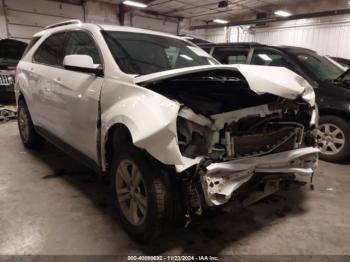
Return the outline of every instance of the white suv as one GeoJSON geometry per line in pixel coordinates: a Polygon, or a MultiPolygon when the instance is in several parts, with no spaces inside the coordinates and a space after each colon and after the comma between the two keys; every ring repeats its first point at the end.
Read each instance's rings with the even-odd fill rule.
{"type": "Polygon", "coordinates": [[[29,148],[36,148],[48,140],[102,174],[108,175],[112,190],[110,195],[123,226],[130,235],[139,240],[146,241],[155,237],[172,218],[181,214],[189,220],[192,215],[202,213],[202,209],[236,203],[246,206],[281,189],[302,185],[311,178],[317,165],[318,153],[314,132],[318,118],[313,90],[304,79],[285,68],[240,65],[234,66],[218,65],[216,61],[198,47],[181,38],[153,31],[124,27],[80,23],[75,20],[48,27],[34,36],[17,69],[16,86],[19,131],[24,145],[29,148]]]}

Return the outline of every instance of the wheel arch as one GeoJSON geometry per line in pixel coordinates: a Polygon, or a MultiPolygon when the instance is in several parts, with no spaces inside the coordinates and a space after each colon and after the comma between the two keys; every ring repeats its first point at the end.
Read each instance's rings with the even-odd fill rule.
{"type": "Polygon", "coordinates": [[[121,123],[114,123],[108,130],[105,137],[105,141],[103,146],[104,150],[102,150],[104,158],[104,164],[103,168],[106,169],[110,166],[112,159],[113,154],[117,151],[119,146],[120,147],[124,145],[133,145],[133,140],[132,135],[129,129],[125,124],[121,123]]]}
{"type": "Polygon", "coordinates": [[[345,111],[329,108],[322,108],[324,109],[319,109],[319,113],[320,117],[327,115],[332,115],[337,116],[343,119],[348,122],[349,122],[350,114],[350,112],[343,112],[345,111]]]}

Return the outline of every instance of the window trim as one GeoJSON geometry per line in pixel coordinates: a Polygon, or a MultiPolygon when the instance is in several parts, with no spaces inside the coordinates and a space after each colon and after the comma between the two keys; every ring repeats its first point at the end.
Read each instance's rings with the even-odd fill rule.
{"type": "MultiPolygon", "coordinates": [[[[286,62],[286,66],[281,66],[289,69],[287,66],[289,65],[287,64],[291,64],[291,62],[285,54],[281,51],[277,49],[268,47],[254,47],[252,51],[252,54],[250,58],[249,64],[253,65],[251,63],[256,52],[257,51],[266,51],[275,52],[277,54],[281,55],[281,56],[286,62]]],[[[268,66],[270,66],[269,64],[268,66]]]]}
{"type": "MultiPolygon", "coordinates": [[[[36,54],[37,54],[44,43],[51,37],[55,35],[62,34],[63,32],[64,36],[64,41],[63,43],[64,49],[66,44],[67,38],[67,32],[66,30],[62,30],[62,31],[55,32],[47,36],[41,43],[38,48],[37,48],[32,56],[32,63],[42,65],[58,68],[62,69],[63,67],[64,69],[63,65],[55,65],[43,63],[35,60],[35,58],[36,54]]],[[[62,57],[63,53],[63,49],[62,48],[60,54],[62,57]]]]}
{"type": "MultiPolygon", "coordinates": [[[[93,42],[95,46],[96,47],[99,54],[101,64],[104,74],[105,72],[105,66],[104,59],[100,46],[98,45],[96,40],[94,36],[89,30],[81,28],[76,28],[72,29],[66,30],[67,36],[65,40],[65,43],[63,52],[64,54],[68,43],[68,39],[69,35],[67,34],[74,32],[85,32],[90,38],[93,42]]],[[[66,69],[63,67],[65,70],[69,70],[67,69],[66,69]]],[[[71,71],[70,69],[69,71],[71,71]]]]}
{"type": "Polygon", "coordinates": [[[66,69],[63,65],[54,65],[42,63],[35,60],[34,58],[36,54],[39,50],[43,43],[49,38],[54,35],[63,33],[65,34],[63,47],[61,51],[61,56],[63,56],[65,52],[68,41],[69,33],[79,31],[85,32],[93,40],[94,44],[98,51],[100,58],[102,69],[105,74],[105,67],[104,58],[101,50],[99,45],[98,45],[96,40],[93,34],[88,30],[84,28],[74,28],[72,29],[60,30],[48,35],[45,39],[43,39],[38,48],[37,48],[32,56],[31,62],[35,64],[43,65],[56,68],[63,69],[69,71],[73,71],[66,69]]]}
{"type": "MultiPolygon", "coordinates": [[[[243,51],[247,51],[245,64],[249,64],[249,57],[251,50],[251,48],[247,47],[242,47],[224,46],[218,46],[214,48],[213,47],[211,54],[209,54],[221,63],[218,59],[214,56],[215,52],[220,52],[221,50],[219,49],[232,49],[232,52],[243,51]]],[[[233,65],[235,64],[231,64],[229,65],[233,65]]]]}

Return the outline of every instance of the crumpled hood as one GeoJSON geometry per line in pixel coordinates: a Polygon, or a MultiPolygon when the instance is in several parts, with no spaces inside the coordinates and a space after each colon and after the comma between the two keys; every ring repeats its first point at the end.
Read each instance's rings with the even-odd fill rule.
{"type": "Polygon", "coordinates": [[[305,79],[288,69],[283,67],[258,66],[254,65],[210,65],[206,66],[201,66],[184,68],[171,70],[135,77],[133,82],[136,84],[152,82],[155,82],[184,75],[199,72],[209,72],[219,70],[230,70],[234,71],[238,70],[244,77],[246,79],[251,90],[258,94],[263,94],[267,93],[290,99],[295,99],[300,96],[312,106],[315,104],[315,95],[312,88],[305,79]]]}

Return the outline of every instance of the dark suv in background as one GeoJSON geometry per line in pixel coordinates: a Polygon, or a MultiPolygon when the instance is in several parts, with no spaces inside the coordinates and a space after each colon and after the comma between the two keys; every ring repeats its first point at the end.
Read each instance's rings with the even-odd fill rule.
{"type": "Polygon", "coordinates": [[[200,44],[198,45],[223,64],[247,64],[286,67],[304,77],[314,88],[320,115],[320,122],[318,136],[321,152],[320,156],[323,160],[338,162],[350,157],[350,82],[349,71],[328,58],[323,56],[318,55],[315,51],[303,48],[284,46],[269,46],[256,43],[230,43],[218,44],[210,43],[200,44]]]}
{"type": "Polygon", "coordinates": [[[16,67],[24,52],[27,46],[27,44],[23,42],[17,40],[11,39],[0,39],[0,102],[11,100],[15,100],[14,86],[15,78],[15,71],[16,67]]]}

